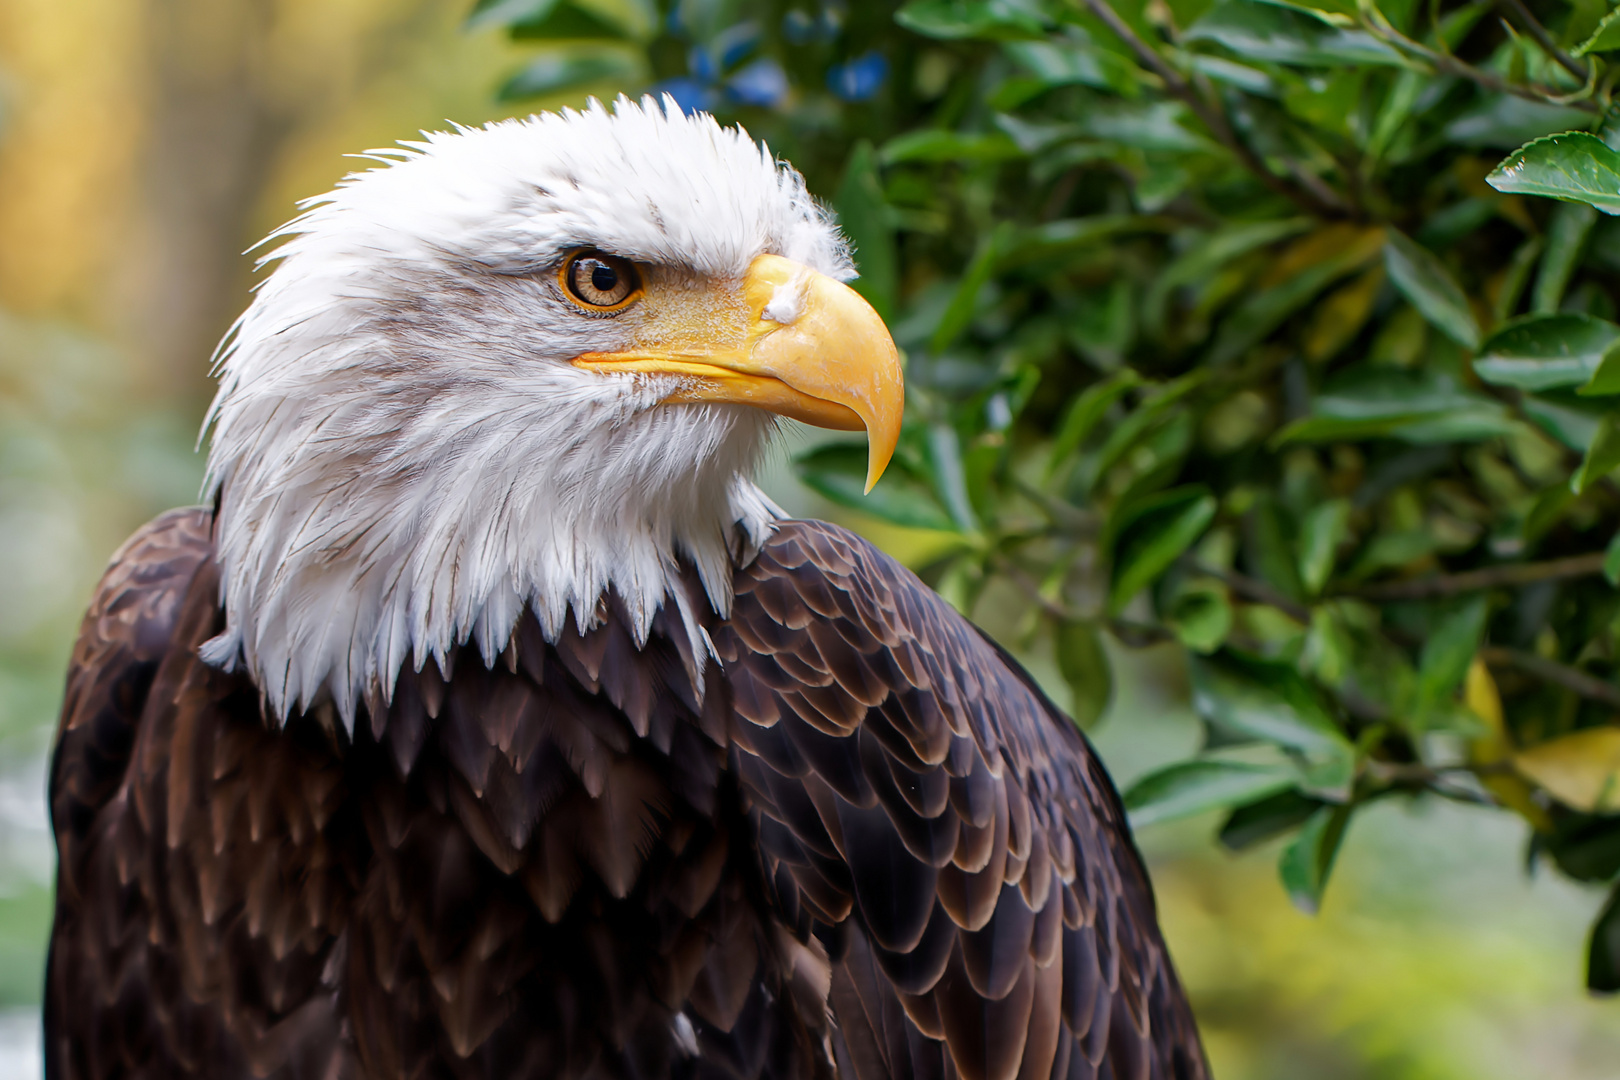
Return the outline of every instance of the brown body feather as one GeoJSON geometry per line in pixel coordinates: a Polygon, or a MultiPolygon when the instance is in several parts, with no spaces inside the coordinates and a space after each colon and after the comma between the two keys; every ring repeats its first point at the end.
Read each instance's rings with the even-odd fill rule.
{"type": "Polygon", "coordinates": [[[47,1073],[55,1080],[149,1077],[625,1077],[1203,1080],[1208,1075],[1192,1020],[1155,925],[1151,892],[1109,782],[1081,737],[1009,660],[906,571],[847,532],[816,523],[787,523],[738,581],[733,617],[708,625],[720,655],[696,691],[682,635],[660,623],[639,651],[611,598],[598,629],[548,645],[530,617],[492,670],[467,648],[446,666],[403,672],[391,704],[364,710],[350,738],[326,709],[268,726],[252,683],[202,664],[195,649],[221,628],[209,513],[179,510],[144,528],[115,558],[86,619],[73,659],[50,789],[61,864],[47,988],[47,1073]]]}

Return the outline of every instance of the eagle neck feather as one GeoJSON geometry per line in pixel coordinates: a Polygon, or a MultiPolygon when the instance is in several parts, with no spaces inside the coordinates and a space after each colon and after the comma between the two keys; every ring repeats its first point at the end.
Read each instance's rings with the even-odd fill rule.
{"type": "MultiPolygon", "coordinates": [[[[358,702],[389,701],[405,663],[419,672],[430,659],[445,671],[459,646],[475,645],[486,666],[494,666],[525,611],[532,611],[548,641],[599,625],[609,592],[616,596],[637,646],[644,646],[658,610],[670,604],[671,627],[684,631],[694,689],[700,694],[711,645],[702,625],[704,604],[723,618],[730,614],[733,571],[751,562],[783,512],[743,475],[752,460],[631,452],[626,446],[680,447],[706,428],[762,423],[748,410],[726,406],[645,410],[622,417],[624,424],[664,428],[644,439],[615,437],[612,452],[590,435],[614,429],[596,424],[572,442],[537,416],[451,437],[430,423],[415,430],[423,445],[401,448],[414,433],[398,430],[368,457],[337,457],[318,451],[319,438],[298,428],[331,426],[331,420],[298,423],[292,402],[267,409],[259,434],[216,474],[216,548],[227,629],[202,647],[205,661],[227,669],[245,666],[276,720],[330,702],[351,732],[358,702]],[[691,595],[682,582],[683,564],[694,571],[703,595],[691,595]]],[[[756,438],[707,439],[716,453],[739,447],[751,459],[756,438]]]]}

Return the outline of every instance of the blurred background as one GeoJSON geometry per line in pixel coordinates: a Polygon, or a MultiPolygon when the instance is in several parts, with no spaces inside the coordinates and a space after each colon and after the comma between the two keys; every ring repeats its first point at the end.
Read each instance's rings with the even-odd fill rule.
{"type": "MultiPolygon", "coordinates": [[[[248,298],[254,271],[247,247],[354,166],[348,155],[454,122],[469,124],[614,93],[616,74],[606,68],[599,84],[503,106],[495,93],[539,48],[465,26],[468,0],[3,0],[0,4],[0,1080],[39,1076],[37,1004],[49,924],[53,857],[43,798],[50,740],[73,631],[106,559],[132,528],[163,508],[195,501],[202,468],[195,437],[210,391],[210,350],[248,298]]],[[[1580,988],[1585,931],[1602,898],[1564,880],[1523,871],[1524,823],[1506,814],[1436,805],[1416,810],[1390,798],[1356,818],[1323,911],[1313,918],[1294,910],[1276,881],[1274,846],[1228,857],[1208,843],[1213,817],[1143,830],[1171,945],[1196,1003],[1217,1074],[1225,1080],[1612,1077],[1620,1060],[1620,1005],[1587,998],[1580,988]]],[[[1199,738],[1177,650],[1115,652],[1119,689],[1095,736],[1120,783],[1188,753],[1199,738]]],[[[928,535],[881,527],[824,503],[794,481],[783,454],[768,468],[767,487],[795,513],[838,517],[913,562],[926,556],[928,535]]],[[[977,614],[1012,641],[1018,601],[987,596],[977,614]]],[[[1034,656],[1035,674],[1062,691],[1051,662],[1034,656]]]]}

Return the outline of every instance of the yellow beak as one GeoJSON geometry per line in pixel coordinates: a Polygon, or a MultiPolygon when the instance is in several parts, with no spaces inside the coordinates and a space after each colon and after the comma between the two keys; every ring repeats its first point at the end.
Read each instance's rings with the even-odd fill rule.
{"type": "Polygon", "coordinates": [[[572,360],[577,367],[600,371],[674,374],[687,377],[666,402],[726,402],[748,404],[819,427],[868,432],[869,456],[866,488],[869,492],[888,465],[898,441],[904,404],[903,376],[896,347],[881,318],[854,289],[800,264],[772,254],[755,257],[742,283],[741,334],[717,332],[712,311],[686,333],[670,333],[670,317],[655,322],[648,347],[612,353],[586,353],[572,360]]]}

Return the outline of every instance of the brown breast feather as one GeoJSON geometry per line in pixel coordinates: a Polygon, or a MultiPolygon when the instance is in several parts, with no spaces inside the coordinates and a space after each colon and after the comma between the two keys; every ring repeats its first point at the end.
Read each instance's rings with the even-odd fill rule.
{"type": "Polygon", "coordinates": [[[790,522],[740,580],[736,617],[709,627],[727,664],[710,666],[702,695],[690,683],[684,635],[660,621],[647,648],[637,651],[611,598],[600,627],[547,645],[529,617],[492,671],[470,649],[402,676],[389,705],[374,699],[349,738],[324,708],[273,729],[249,681],[202,665],[195,648],[221,628],[208,513],[186,510],[161,517],[122,548],[98,591],[75,650],[52,777],[52,813],[62,857],[47,992],[47,1062],[51,1077],[633,1076],[798,1077],[837,1071],[851,1077],[965,1076],[1203,1077],[1202,1054],[1152,921],[1151,897],[1108,784],[1081,741],[983,640],[904,571],[840,529],[790,522]]]}

